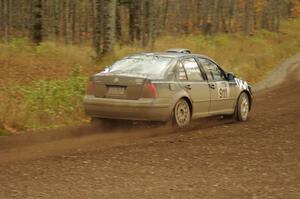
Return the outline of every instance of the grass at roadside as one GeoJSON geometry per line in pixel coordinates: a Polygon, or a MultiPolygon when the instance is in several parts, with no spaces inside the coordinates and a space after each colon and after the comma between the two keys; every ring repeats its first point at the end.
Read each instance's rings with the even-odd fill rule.
{"type": "Polygon", "coordinates": [[[0,136],[7,136],[11,134],[9,131],[2,129],[0,129],[0,136]]]}
{"type": "MultiPolygon", "coordinates": [[[[0,126],[7,126],[11,129],[22,130],[41,128],[48,128],[82,122],[86,120],[82,107],[82,98],[84,94],[85,86],[88,76],[100,70],[114,61],[119,58],[136,52],[149,51],[149,49],[142,49],[136,46],[116,46],[116,53],[106,56],[96,65],[93,59],[94,55],[92,49],[88,45],[76,46],[67,46],[50,42],[43,43],[37,48],[32,47],[26,39],[18,38],[20,39],[12,39],[9,44],[0,44],[0,126]]],[[[176,37],[167,35],[159,37],[156,46],[156,51],[163,51],[168,48],[179,47],[191,49],[195,53],[205,54],[213,58],[227,70],[233,72],[247,80],[254,83],[262,79],[272,68],[283,60],[291,56],[300,51],[300,30],[299,26],[300,20],[285,21],[279,33],[273,33],[263,30],[259,31],[253,36],[246,37],[241,34],[221,34],[213,36],[192,35],[188,36],[178,36],[176,37]]],[[[6,134],[4,130],[0,130],[0,135],[6,134]]]]}

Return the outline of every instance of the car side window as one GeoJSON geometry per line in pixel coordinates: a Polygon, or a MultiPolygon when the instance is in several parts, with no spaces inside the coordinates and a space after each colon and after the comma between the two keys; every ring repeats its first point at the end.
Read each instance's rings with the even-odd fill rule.
{"type": "Polygon", "coordinates": [[[187,80],[187,77],[186,72],[184,68],[182,63],[180,61],[178,64],[178,74],[179,72],[178,76],[179,80],[187,80]]]}
{"type": "Polygon", "coordinates": [[[188,78],[188,80],[204,80],[204,79],[201,72],[199,67],[198,64],[194,58],[190,58],[188,59],[184,59],[182,62],[188,78]]]}
{"type": "Polygon", "coordinates": [[[198,59],[204,70],[207,76],[208,80],[215,81],[222,81],[226,80],[224,73],[222,70],[220,70],[218,66],[212,62],[206,59],[200,58],[198,58],[198,59]]]}

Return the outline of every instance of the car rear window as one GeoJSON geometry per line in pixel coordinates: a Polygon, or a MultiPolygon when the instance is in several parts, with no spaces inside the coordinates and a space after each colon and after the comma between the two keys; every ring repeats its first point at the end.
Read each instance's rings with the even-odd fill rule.
{"type": "Polygon", "coordinates": [[[133,56],[122,59],[116,62],[111,66],[104,71],[104,73],[126,74],[137,75],[141,75],[159,78],[159,77],[163,77],[165,73],[168,69],[174,58],[159,56],[155,56],[142,55],[138,56],[133,56]]]}

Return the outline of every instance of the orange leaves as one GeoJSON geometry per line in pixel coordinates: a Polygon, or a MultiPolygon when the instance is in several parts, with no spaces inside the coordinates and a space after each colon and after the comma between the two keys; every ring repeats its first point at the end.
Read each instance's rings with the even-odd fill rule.
{"type": "Polygon", "coordinates": [[[294,17],[299,17],[300,15],[300,0],[296,0],[294,1],[293,2],[293,6],[291,10],[291,16],[294,17]]]}
{"type": "Polygon", "coordinates": [[[261,13],[263,9],[264,3],[263,1],[265,0],[256,0],[255,3],[255,12],[257,13],[261,13]]]}

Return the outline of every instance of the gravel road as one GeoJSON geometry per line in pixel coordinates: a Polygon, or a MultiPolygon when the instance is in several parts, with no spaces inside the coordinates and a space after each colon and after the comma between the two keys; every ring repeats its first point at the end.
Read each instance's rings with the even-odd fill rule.
{"type": "Polygon", "coordinates": [[[269,198],[300,199],[300,55],[296,55],[286,68],[284,80],[274,87],[261,89],[255,93],[255,104],[249,120],[244,123],[236,123],[228,119],[215,118],[198,120],[193,123],[190,130],[182,132],[172,132],[164,128],[142,126],[132,127],[124,125],[109,131],[101,129],[95,129],[89,126],[82,126],[40,133],[28,133],[24,135],[5,137],[0,138],[0,199],[21,198],[71,199],[140,198],[149,198],[158,199],[165,198],[184,199],[195,198],[254,199],[258,198],[265,199],[269,198]]]}

